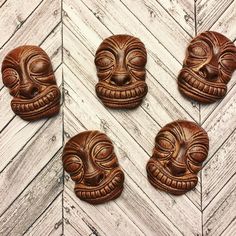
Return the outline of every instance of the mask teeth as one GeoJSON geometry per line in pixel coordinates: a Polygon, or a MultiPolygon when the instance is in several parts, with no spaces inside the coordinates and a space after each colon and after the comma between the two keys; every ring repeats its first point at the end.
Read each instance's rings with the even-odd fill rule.
{"type": "Polygon", "coordinates": [[[96,89],[97,92],[100,96],[108,98],[123,99],[125,99],[133,97],[138,97],[142,96],[146,94],[146,87],[142,86],[136,88],[124,90],[125,91],[120,91],[108,89],[102,86],[98,86],[96,89]]]}
{"type": "Polygon", "coordinates": [[[77,190],[76,192],[77,196],[81,199],[94,199],[103,197],[109,194],[118,187],[119,187],[121,180],[122,180],[121,177],[117,176],[115,178],[105,186],[103,188],[96,190],[87,191],[83,191],[77,190]]]}
{"type": "Polygon", "coordinates": [[[52,103],[55,99],[57,96],[57,92],[55,91],[51,91],[42,98],[39,98],[37,101],[28,103],[27,104],[23,103],[13,103],[12,105],[12,109],[17,112],[28,112],[33,111],[48,105],[52,103]]]}
{"type": "Polygon", "coordinates": [[[186,72],[184,72],[182,76],[182,77],[186,83],[187,82],[190,85],[196,89],[200,90],[204,92],[212,95],[221,97],[225,95],[225,89],[223,88],[215,87],[207,85],[193,77],[190,73],[186,72]]]}
{"type": "Polygon", "coordinates": [[[173,188],[181,189],[185,190],[189,190],[195,187],[196,183],[193,181],[179,181],[173,180],[167,176],[163,173],[160,171],[162,170],[158,169],[159,168],[153,165],[150,165],[149,169],[152,174],[155,178],[155,179],[160,181],[161,183],[161,184],[169,186],[173,188]]]}

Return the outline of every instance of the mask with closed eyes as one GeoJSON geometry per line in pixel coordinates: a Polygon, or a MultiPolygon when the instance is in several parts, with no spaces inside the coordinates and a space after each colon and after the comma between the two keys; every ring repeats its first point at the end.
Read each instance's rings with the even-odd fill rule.
{"type": "Polygon", "coordinates": [[[162,128],[155,138],[155,147],[152,156],[148,162],[146,167],[149,181],[154,187],[172,194],[179,195],[184,193],[192,189],[197,185],[198,179],[197,174],[201,168],[203,161],[207,158],[209,146],[209,141],[207,133],[199,126],[195,123],[187,121],[179,120],[168,124],[162,128]]]}
{"type": "Polygon", "coordinates": [[[96,87],[96,91],[97,95],[101,100],[105,106],[112,108],[123,108],[130,109],[139,106],[147,93],[147,86],[145,79],[146,72],[145,67],[147,59],[147,53],[144,45],[138,38],[128,35],[114,35],[104,40],[99,47],[96,53],[95,60],[99,81],[96,87]]]}
{"type": "Polygon", "coordinates": [[[123,189],[124,176],[123,172],[119,166],[118,161],[113,149],[113,145],[110,139],[105,134],[98,131],[85,131],[73,137],[67,142],[63,151],[63,157],[62,157],[64,169],[68,172],[75,183],[75,192],[78,198],[92,204],[99,204],[119,197],[123,189]]]}
{"type": "Polygon", "coordinates": [[[60,91],[57,86],[51,62],[44,50],[36,46],[25,45],[14,49],[7,54],[2,64],[2,77],[4,85],[9,88],[9,91],[13,98],[11,102],[11,107],[14,113],[23,119],[28,121],[37,120],[46,117],[50,117],[58,113],[60,108],[60,91]]]}
{"type": "Polygon", "coordinates": [[[236,48],[233,43],[227,38],[221,34],[216,32],[211,31],[207,31],[202,33],[193,39],[190,43],[187,49],[184,63],[183,68],[180,72],[178,79],[178,86],[181,93],[187,97],[199,102],[204,103],[211,103],[223,98],[227,91],[227,84],[231,78],[232,74],[236,68],[236,48]]]}

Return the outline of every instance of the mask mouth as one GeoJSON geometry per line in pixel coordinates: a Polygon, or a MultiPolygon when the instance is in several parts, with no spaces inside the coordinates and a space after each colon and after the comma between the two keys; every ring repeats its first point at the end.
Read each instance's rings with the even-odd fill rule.
{"type": "Polygon", "coordinates": [[[124,174],[120,168],[116,168],[116,169],[112,171],[113,172],[98,185],[100,186],[88,186],[81,183],[77,183],[75,187],[75,192],[78,197],[82,200],[93,204],[98,204],[103,203],[116,198],[119,197],[123,189],[124,178],[124,174]]]}
{"type": "Polygon", "coordinates": [[[149,160],[146,167],[149,181],[154,187],[172,194],[176,195],[180,195],[185,193],[189,191],[194,188],[197,184],[198,180],[197,176],[193,174],[188,174],[181,176],[174,176],[169,172],[161,165],[159,161],[149,160]]]}
{"type": "Polygon", "coordinates": [[[186,96],[191,98],[192,99],[202,103],[211,103],[223,98],[226,94],[227,90],[227,85],[221,82],[214,82],[208,81],[202,76],[196,73],[192,70],[188,68],[183,68],[180,72],[179,76],[178,77],[178,86],[181,93],[186,96]]]}
{"type": "Polygon", "coordinates": [[[33,98],[31,99],[13,98],[11,102],[11,106],[13,111],[16,115],[19,115],[22,119],[27,120],[29,121],[52,116],[58,113],[60,108],[60,98],[61,96],[60,91],[56,85],[53,85],[48,87],[39,94],[33,98]]]}
{"type": "Polygon", "coordinates": [[[113,86],[101,81],[96,85],[96,91],[97,95],[107,107],[114,108],[134,108],[138,106],[142,101],[142,99],[146,96],[148,89],[147,84],[143,81],[138,82],[132,85],[120,86],[113,86]]]}

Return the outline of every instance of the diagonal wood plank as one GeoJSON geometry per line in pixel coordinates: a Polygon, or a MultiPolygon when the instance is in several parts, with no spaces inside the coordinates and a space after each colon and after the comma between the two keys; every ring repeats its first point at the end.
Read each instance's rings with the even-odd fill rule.
{"type": "MultiPolygon", "coordinates": [[[[43,213],[24,234],[24,235],[33,236],[31,235],[57,236],[61,234],[62,234],[62,200],[63,202],[62,196],[62,192],[49,206],[43,213]]],[[[60,155],[56,158],[60,159],[60,155]]]]}
{"type": "Polygon", "coordinates": [[[40,215],[60,193],[62,190],[62,182],[58,181],[58,178],[61,179],[62,169],[61,162],[58,157],[62,154],[59,151],[59,155],[56,155],[43,170],[33,181],[20,195],[0,218],[0,223],[1,227],[0,230],[0,234],[8,236],[22,235],[28,228],[40,215]]]}

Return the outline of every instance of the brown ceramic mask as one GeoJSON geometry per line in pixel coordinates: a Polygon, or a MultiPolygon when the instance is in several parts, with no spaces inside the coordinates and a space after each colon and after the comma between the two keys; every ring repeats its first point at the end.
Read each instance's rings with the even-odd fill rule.
{"type": "Polygon", "coordinates": [[[101,99],[105,106],[112,108],[127,108],[129,109],[134,108],[141,104],[142,100],[147,93],[147,85],[145,81],[145,73],[146,75],[145,67],[147,59],[147,53],[144,45],[138,38],[127,35],[116,35],[105,39],[99,47],[96,53],[95,62],[97,69],[97,74],[99,78],[99,82],[96,86],[96,92],[99,98],[101,99]]]}
{"type": "Polygon", "coordinates": [[[207,32],[202,33],[191,41],[188,47],[186,52],[186,56],[183,67],[178,77],[178,84],[180,92],[184,95],[196,101],[203,103],[211,103],[223,98],[227,91],[227,84],[231,78],[232,74],[236,68],[236,48],[230,40],[224,36],[216,32],[207,31],[207,32]]]}
{"type": "Polygon", "coordinates": [[[40,47],[27,45],[25,46],[21,46],[9,52],[5,58],[2,65],[2,77],[4,85],[9,88],[10,93],[13,97],[11,104],[12,109],[15,114],[20,116],[22,119],[30,121],[52,116],[58,113],[60,108],[60,92],[56,83],[51,62],[47,54],[40,47]]]}
{"type": "Polygon", "coordinates": [[[117,198],[121,193],[123,189],[124,175],[118,163],[118,161],[113,149],[113,145],[110,139],[105,134],[98,131],[85,131],[71,138],[66,144],[63,153],[63,164],[64,168],[70,175],[75,184],[75,192],[78,198],[87,202],[94,204],[98,204],[117,198]]]}
{"type": "Polygon", "coordinates": [[[152,156],[148,162],[146,167],[149,181],[155,187],[161,190],[177,195],[183,194],[195,187],[198,181],[197,174],[202,166],[202,162],[207,158],[209,145],[208,135],[202,128],[195,123],[187,121],[179,120],[168,124],[162,128],[155,138],[155,148],[152,156]]]}

